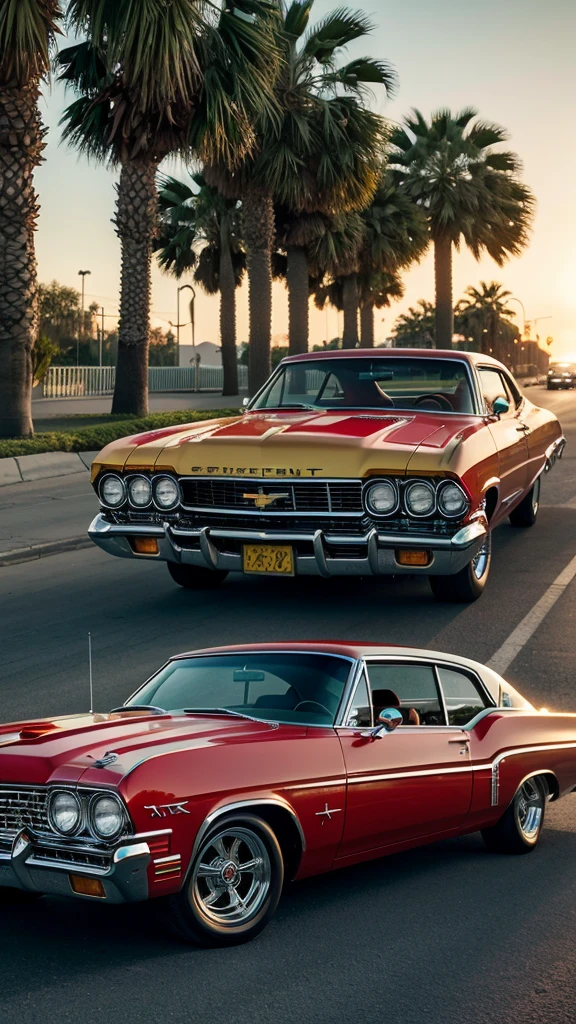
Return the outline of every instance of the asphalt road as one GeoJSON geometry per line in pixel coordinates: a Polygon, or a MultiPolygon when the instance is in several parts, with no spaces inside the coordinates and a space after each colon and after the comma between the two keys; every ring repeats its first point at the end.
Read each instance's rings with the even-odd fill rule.
{"type": "MultiPolygon", "coordinates": [[[[478,836],[447,842],[294,885],[285,893],[275,920],[256,942],[223,952],[191,949],[166,934],[149,905],[118,908],[47,898],[34,907],[0,909],[0,1020],[5,1024],[100,1021],[120,1017],[124,1024],[167,1022],[317,1022],[321,1024],[514,1024],[572,1024],[576,1018],[576,876],[576,797],[549,808],[548,824],[538,851],[525,858],[487,855],[478,836]]],[[[94,549],[0,569],[0,720],[84,710],[88,705],[87,632],[93,633],[95,704],[102,711],[117,704],[172,652],[226,642],[334,637],[418,645],[488,660],[576,554],[576,394],[537,391],[529,395],[559,413],[570,443],[563,460],[546,479],[538,525],[526,533],[504,526],[497,531],[492,575],[483,599],[469,608],[435,603],[424,580],[259,581],[230,578],[217,593],[186,593],[172,584],[164,567],[111,559],[94,549]]],[[[576,711],[574,635],[576,580],[565,591],[505,674],[537,705],[576,711]]]]}

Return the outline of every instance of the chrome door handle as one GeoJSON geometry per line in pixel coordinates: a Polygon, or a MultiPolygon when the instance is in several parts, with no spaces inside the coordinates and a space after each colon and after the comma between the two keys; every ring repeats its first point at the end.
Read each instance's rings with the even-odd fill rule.
{"type": "Polygon", "coordinates": [[[523,426],[519,426],[516,428],[517,432],[523,432],[525,433],[530,431],[530,428],[526,425],[521,425],[523,426]]]}
{"type": "Polygon", "coordinates": [[[460,744],[469,744],[470,742],[471,741],[467,738],[457,738],[453,739],[450,739],[448,742],[451,744],[459,743],[460,744]]]}

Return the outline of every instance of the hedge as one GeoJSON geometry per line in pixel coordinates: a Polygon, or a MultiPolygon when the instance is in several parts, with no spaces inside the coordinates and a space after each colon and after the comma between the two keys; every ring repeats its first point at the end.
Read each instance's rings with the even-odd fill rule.
{"type": "Polygon", "coordinates": [[[78,452],[99,450],[112,441],[124,437],[147,430],[217,418],[238,415],[239,409],[230,409],[196,412],[189,410],[155,413],[143,418],[125,419],[100,425],[69,430],[40,433],[28,439],[0,440],[0,459],[56,451],[61,452],[78,452]]]}

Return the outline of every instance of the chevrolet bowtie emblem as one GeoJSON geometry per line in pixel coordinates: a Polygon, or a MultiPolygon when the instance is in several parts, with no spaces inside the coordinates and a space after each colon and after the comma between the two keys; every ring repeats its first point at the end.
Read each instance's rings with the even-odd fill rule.
{"type": "Polygon", "coordinates": [[[265,494],[262,488],[260,488],[258,494],[250,493],[243,494],[243,498],[249,500],[253,500],[256,508],[261,509],[265,509],[272,505],[279,500],[289,498],[289,493],[265,494]]]}

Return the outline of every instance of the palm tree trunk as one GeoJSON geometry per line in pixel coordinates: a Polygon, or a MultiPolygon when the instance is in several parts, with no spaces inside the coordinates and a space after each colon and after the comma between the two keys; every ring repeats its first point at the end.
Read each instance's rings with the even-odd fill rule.
{"type": "Polygon", "coordinates": [[[122,166],[118,191],[117,210],[115,223],[122,250],[121,269],[121,288],[118,351],[115,387],[111,413],[127,413],[139,416],[148,415],[148,363],[150,324],[152,243],[155,234],[158,204],[156,186],[157,161],[145,162],[129,161],[122,166]]]}
{"type": "Polygon", "coordinates": [[[223,396],[238,395],[238,380],[236,338],[236,284],[230,244],[230,226],[228,217],[223,215],[220,224],[220,249],[219,272],[220,298],[220,326],[221,348],[223,371],[223,396]]]}
{"type": "Polygon", "coordinates": [[[358,303],[359,299],[358,288],[358,281],[356,273],[343,278],[343,307],[344,319],[342,348],[353,348],[357,347],[359,338],[358,333],[358,303]]]}
{"type": "Polygon", "coordinates": [[[295,355],[308,352],[309,330],[309,274],[308,263],[305,250],[298,246],[289,246],[287,250],[287,279],[289,306],[289,355],[295,355]]]}
{"type": "Polygon", "coordinates": [[[39,83],[36,77],[23,87],[15,82],[4,83],[0,91],[0,437],[32,436],[31,400],[33,369],[33,351],[38,329],[37,276],[34,237],[39,208],[33,182],[34,168],[40,164],[44,146],[42,125],[38,109],[39,83]]]}
{"type": "Polygon", "coordinates": [[[435,286],[436,296],[435,339],[435,348],[450,349],[452,345],[452,338],[454,331],[453,297],[452,290],[452,240],[446,236],[438,236],[434,241],[435,286]]]}
{"type": "Polygon", "coordinates": [[[374,303],[368,299],[361,305],[360,314],[361,339],[360,344],[361,348],[374,348],[374,303]]]}
{"type": "Polygon", "coordinates": [[[271,342],[272,294],[272,279],[271,254],[274,237],[274,208],[271,194],[264,188],[254,187],[247,190],[242,202],[243,229],[246,252],[249,287],[249,391],[252,396],[262,387],[270,375],[271,367],[270,350],[271,342]]]}

